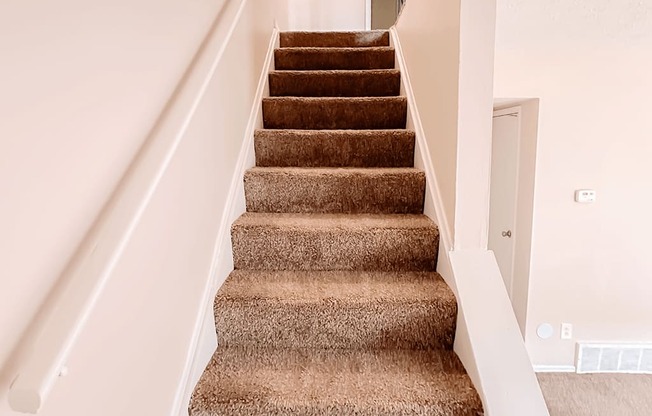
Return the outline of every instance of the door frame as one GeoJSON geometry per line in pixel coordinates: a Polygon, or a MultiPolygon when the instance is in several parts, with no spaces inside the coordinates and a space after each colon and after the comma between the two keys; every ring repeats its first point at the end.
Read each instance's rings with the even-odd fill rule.
{"type": "Polygon", "coordinates": [[[372,0],[365,0],[365,30],[371,30],[372,24],[372,0]]]}
{"type": "Polygon", "coordinates": [[[522,333],[525,334],[529,305],[530,279],[533,245],[535,212],[534,207],[536,183],[539,113],[540,101],[536,98],[516,98],[514,99],[495,99],[494,104],[494,115],[500,115],[512,113],[518,108],[520,119],[517,167],[515,220],[514,231],[514,254],[512,262],[512,278],[510,291],[513,308],[522,333]]]}
{"type": "MultiPolygon", "coordinates": [[[[518,126],[516,156],[516,177],[514,183],[514,194],[515,194],[513,210],[514,208],[514,217],[513,226],[511,227],[513,248],[512,253],[512,260],[508,267],[511,275],[509,286],[506,287],[509,297],[513,301],[515,273],[516,251],[516,247],[518,240],[518,218],[519,214],[518,209],[520,158],[521,158],[520,153],[522,131],[522,111],[521,106],[515,106],[513,107],[509,107],[498,110],[494,110],[493,115],[493,119],[501,117],[517,117],[519,121],[518,126]]],[[[493,155],[493,136],[492,138],[492,157],[493,155]]],[[[491,222],[489,222],[489,229],[492,230],[491,222]]],[[[493,164],[492,166],[492,173],[493,171],[493,164]]]]}

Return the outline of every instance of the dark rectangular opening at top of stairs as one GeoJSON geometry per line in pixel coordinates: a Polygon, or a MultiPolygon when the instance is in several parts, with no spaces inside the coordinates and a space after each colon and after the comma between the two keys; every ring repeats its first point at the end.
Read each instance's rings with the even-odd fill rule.
{"type": "Polygon", "coordinates": [[[191,416],[226,415],[352,415],[361,416],[392,415],[483,416],[481,400],[453,349],[457,312],[456,298],[436,271],[439,237],[437,226],[423,213],[426,184],[425,172],[414,168],[415,132],[406,130],[407,98],[400,96],[400,73],[395,67],[395,54],[386,31],[363,32],[284,32],[274,56],[276,68],[269,75],[270,96],[262,100],[264,128],[254,133],[256,166],[245,172],[244,183],[246,211],[232,226],[234,270],[218,293],[214,305],[219,347],[195,390],[189,409],[191,416]]]}

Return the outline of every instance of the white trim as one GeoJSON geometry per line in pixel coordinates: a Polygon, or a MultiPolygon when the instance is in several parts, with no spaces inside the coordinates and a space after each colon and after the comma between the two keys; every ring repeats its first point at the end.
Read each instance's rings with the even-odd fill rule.
{"type": "Polygon", "coordinates": [[[571,365],[533,365],[533,368],[536,373],[576,373],[576,367],[571,365]]]}
{"type": "Polygon", "coordinates": [[[201,49],[154,129],[105,208],[98,218],[96,225],[89,233],[75,255],[75,260],[71,268],[61,276],[62,290],[54,294],[48,301],[47,319],[36,333],[30,333],[29,339],[36,340],[31,344],[20,347],[32,352],[20,369],[9,390],[8,401],[12,409],[23,412],[36,413],[42,406],[59,375],[64,370],[67,359],[131,238],[180,144],[196,111],[206,92],[246,4],[246,0],[228,3],[224,13],[218,15],[201,49]]]}
{"type": "Polygon", "coordinates": [[[398,35],[394,25],[389,30],[396,53],[396,58],[398,66],[401,72],[401,80],[408,103],[410,116],[414,124],[414,128],[416,135],[416,144],[420,150],[425,173],[426,173],[426,185],[429,189],[436,215],[436,219],[439,229],[441,241],[446,251],[452,250],[453,246],[453,240],[450,226],[446,217],[439,185],[430,155],[423,127],[411,83],[409,74],[398,35]]]}
{"type": "Polygon", "coordinates": [[[249,119],[225,204],[225,208],[221,220],[215,245],[213,259],[210,271],[210,278],[205,287],[202,299],[202,306],[199,311],[192,336],[193,340],[188,352],[182,380],[178,388],[173,408],[173,415],[188,416],[187,407],[199,377],[216,349],[210,346],[217,344],[213,311],[213,299],[217,291],[226,278],[230,270],[222,270],[225,263],[229,263],[232,255],[230,241],[230,231],[232,222],[244,211],[242,198],[244,172],[253,165],[252,161],[254,153],[253,138],[255,130],[262,125],[262,116],[261,103],[264,96],[268,95],[268,74],[273,67],[274,59],[274,49],[278,46],[279,38],[279,29],[274,25],[267,52],[250,113],[249,119]]]}
{"type": "MultiPolygon", "coordinates": [[[[518,136],[516,150],[516,175],[513,192],[515,196],[513,210],[514,214],[513,223],[511,230],[514,238],[512,246],[512,260],[509,266],[511,277],[509,287],[506,287],[510,299],[513,299],[514,290],[514,283],[516,256],[516,245],[518,242],[518,213],[519,173],[521,162],[521,145],[522,137],[521,116],[522,110],[520,105],[493,111],[493,118],[508,116],[514,116],[518,118],[518,136]]],[[[491,192],[493,168],[493,131],[492,134],[492,144],[491,155],[492,155],[490,171],[490,196],[489,205],[488,234],[492,229],[491,218],[491,192]]],[[[492,247],[487,246],[490,251],[492,247]]],[[[487,242],[489,242],[489,236],[487,242]]]]}
{"type": "Polygon", "coordinates": [[[365,30],[371,30],[372,24],[372,0],[365,0],[365,30]]]}

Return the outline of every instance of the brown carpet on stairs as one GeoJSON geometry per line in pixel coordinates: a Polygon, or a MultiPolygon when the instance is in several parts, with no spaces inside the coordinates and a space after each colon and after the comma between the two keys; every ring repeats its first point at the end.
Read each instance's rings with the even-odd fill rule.
{"type": "Polygon", "coordinates": [[[189,414],[195,416],[234,415],[354,416],[477,416],[482,414],[477,394],[456,355],[448,350],[369,350],[269,349],[221,347],[209,366],[196,390],[189,414]]]}
{"type": "Polygon", "coordinates": [[[395,52],[393,48],[387,47],[361,48],[327,48],[298,47],[294,48],[283,48],[275,50],[275,70],[356,70],[379,69],[395,69],[395,52]]]}
{"type": "Polygon", "coordinates": [[[425,173],[413,168],[318,168],[307,170],[303,168],[256,167],[247,171],[244,178],[247,207],[248,212],[307,213],[379,213],[390,214],[394,213],[411,214],[422,213],[425,193],[425,173]]]}
{"type": "Polygon", "coordinates": [[[402,167],[413,167],[414,153],[415,137],[414,132],[405,130],[257,130],[255,134],[255,146],[256,166],[265,167],[402,167]]]}
{"type": "Polygon", "coordinates": [[[282,32],[280,35],[280,44],[281,48],[296,47],[381,47],[389,45],[389,32],[385,31],[368,31],[366,32],[323,32],[319,33],[311,32],[282,32]]]}
{"type": "Polygon", "coordinates": [[[193,394],[189,416],[245,415],[348,416],[483,416],[481,400],[453,349],[458,306],[453,293],[436,271],[439,237],[438,227],[423,213],[426,180],[424,172],[414,168],[415,133],[406,130],[407,102],[400,94],[400,73],[394,67],[394,54],[387,31],[368,32],[282,32],[279,47],[275,52],[275,69],[269,76],[270,96],[262,101],[264,129],[255,132],[256,165],[245,173],[244,186],[247,211],[231,227],[234,270],[216,295],[214,308],[219,347],[193,394]]]}
{"type": "Polygon", "coordinates": [[[407,100],[403,97],[349,97],[345,98],[321,97],[271,97],[263,99],[263,121],[266,128],[275,129],[309,129],[313,130],[336,129],[402,129],[406,127],[407,100]]]}
{"type": "Polygon", "coordinates": [[[452,349],[457,311],[455,298],[441,278],[436,273],[410,272],[393,273],[360,271],[356,272],[336,271],[317,272],[285,271],[249,271],[239,270],[234,272],[217,297],[215,303],[215,316],[221,344],[225,346],[251,346],[281,348],[358,349],[452,349]],[[253,320],[257,323],[254,328],[250,324],[253,320]]]}
{"type": "Polygon", "coordinates": [[[309,71],[272,71],[269,75],[270,96],[296,96],[323,97],[398,96],[400,92],[400,71],[393,69],[385,70],[349,70],[337,71],[331,70],[309,71]]]}
{"type": "Polygon", "coordinates": [[[234,264],[235,269],[264,270],[374,270],[397,271],[434,271],[438,244],[438,230],[430,219],[423,215],[371,214],[298,214],[246,213],[232,225],[232,237],[234,264]]]}

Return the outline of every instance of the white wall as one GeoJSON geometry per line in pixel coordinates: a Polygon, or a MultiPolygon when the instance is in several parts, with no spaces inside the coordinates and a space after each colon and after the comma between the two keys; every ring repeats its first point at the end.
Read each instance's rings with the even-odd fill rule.
{"type": "Polygon", "coordinates": [[[409,103],[408,127],[416,130],[415,166],[425,169],[428,183],[424,211],[437,222],[442,233],[437,270],[456,294],[459,307],[455,349],[480,395],[487,415],[513,416],[528,415],[547,416],[548,412],[534,373],[493,254],[486,249],[489,202],[489,176],[491,156],[491,134],[493,107],[492,84],[494,18],[495,8],[493,3],[482,0],[463,0],[458,2],[423,0],[412,0],[407,3],[392,33],[398,52],[404,86],[409,103]]]}
{"type": "Polygon", "coordinates": [[[3,54],[0,69],[0,225],[0,335],[0,368],[4,367],[19,337],[31,321],[156,121],[221,7],[224,0],[201,0],[190,2],[175,0],[122,0],[90,3],[78,0],[51,2],[8,0],[0,3],[0,50],[3,54]]]}
{"type": "MultiPolygon", "coordinates": [[[[11,415],[6,402],[6,392],[20,361],[9,357],[81,241],[159,117],[214,21],[225,25],[223,1],[117,1],[89,4],[72,0],[57,5],[14,1],[0,4],[0,49],[3,53],[0,81],[0,138],[0,188],[3,201],[0,214],[0,276],[0,415],[11,415]]],[[[192,334],[201,310],[203,291],[209,279],[214,246],[267,49],[275,20],[282,29],[364,28],[364,0],[358,14],[340,20],[343,4],[327,8],[324,1],[312,1],[327,12],[310,28],[288,11],[288,0],[249,0],[223,57],[171,163],[68,362],[70,374],[57,382],[41,414],[57,416],[147,414],[169,414],[191,348],[192,334]]],[[[184,111],[192,111],[190,101],[184,111]]]]}
{"type": "Polygon", "coordinates": [[[342,30],[364,30],[366,18],[366,0],[288,0],[288,26],[280,29],[289,30],[325,31],[342,30]]]}
{"type": "Polygon", "coordinates": [[[652,304],[649,300],[652,292],[652,258],[649,254],[652,200],[648,192],[652,175],[652,150],[650,109],[652,105],[652,5],[649,0],[614,2],[607,0],[587,2],[552,2],[545,0],[498,0],[495,80],[495,97],[540,97],[539,131],[529,303],[526,335],[529,352],[536,365],[572,365],[574,358],[574,342],[580,340],[605,341],[652,341],[652,304]],[[574,341],[560,341],[558,332],[547,342],[536,337],[536,327],[544,322],[552,323],[558,329],[561,322],[574,323],[574,341]],[[573,202],[573,191],[582,188],[596,188],[598,197],[596,204],[582,205],[573,202]]]}
{"type": "Polygon", "coordinates": [[[409,74],[428,144],[428,149],[439,183],[440,198],[445,212],[439,220],[440,229],[444,224],[441,222],[446,221],[447,225],[441,232],[450,233],[451,240],[454,233],[456,189],[455,185],[457,158],[459,51],[460,27],[460,1],[435,0],[423,1],[412,0],[406,4],[396,25],[405,58],[409,65],[409,74]]]}
{"type": "Polygon", "coordinates": [[[487,249],[491,158],[491,147],[493,104],[493,79],[495,20],[496,4],[495,0],[465,0],[461,2],[460,22],[459,95],[456,187],[455,250],[487,249]]]}

